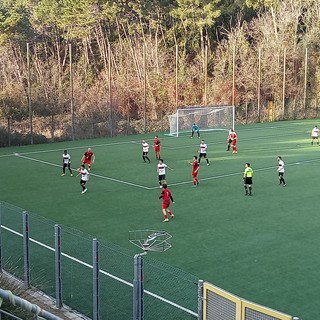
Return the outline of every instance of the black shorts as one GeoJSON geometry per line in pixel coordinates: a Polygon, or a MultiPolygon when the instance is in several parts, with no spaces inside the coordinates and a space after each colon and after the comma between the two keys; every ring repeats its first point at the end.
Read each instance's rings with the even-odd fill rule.
{"type": "Polygon", "coordinates": [[[246,177],[244,180],[244,184],[247,185],[252,185],[253,184],[252,177],[246,177]]]}
{"type": "Polygon", "coordinates": [[[148,155],[148,152],[142,152],[144,153],[141,155],[146,156],[148,155]]]}
{"type": "Polygon", "coordinates": [[[167,180],[166,179],[166,175],[159,175],[159,181],[167,180]]]}
{"type": "Polygon", "coordinates": [[[80,185],[81,185],[85,186],[87,181],[83,180],[80,180],[80,185]]]}
{"type": "Polygon", "coordinates": [[[284,176],[284,172],[280,172],[278,173],[279,177],[283,177],[284,176]]]}
{"type": "Polygon", "coordinates": [[[199,156],[199,158],[203,158],[202,157],[206,158],[206,153],[200,153],[199,156]]]}

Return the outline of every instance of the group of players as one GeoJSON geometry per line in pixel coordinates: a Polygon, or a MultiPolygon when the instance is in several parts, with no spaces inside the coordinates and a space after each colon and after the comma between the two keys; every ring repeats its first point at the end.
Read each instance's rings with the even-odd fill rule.
{"type": "MultiPolygon", "coordinates": [[[[153,142],[153,146],[156,159],[158,160],[157,169],[159,184],[162,191],[158,199],[162,199],[162,210],[164,217],[163,222],[169,222],[168,215],[172,218],[175,216],[169,208],[171,202],[174,203],[174,202],[171,192],[168,188],[166,180],[166,169],[174,170],[164,163],[164,162],[160,155],[161,143],[159,137],[155,135],[153,142]]],[[[81,194],[87,193],[86,183],[89,181],[91,165],[95,160],[95,155],[89,147],[83,155],[81,159],[81,165],[77,170],[77,176],[81,175],[80,184],[82,189],[81,194]],[[87,164],[88,169],[85,168],[87,164]]],[[[198,174],[200,166],[201,159],[204,158],[208,167],[210,165],[209,160],[207,157],[207,150],[208,146],[202,138],[199,148],[199,156],[193,156],[193,160],[189,162],[192,167],[192,175],[193,187],[197,187],[199,184],[198,174]]],[[[246,163],[243,176],[244,182],[245,195],[252,196],[252,186],[253,170],[250,165],[250,163],[246,163]]],[[[227,140],[227,152],[231,148],[233,153],[237,153],[237,135],[234,129],[230,129],[227,140]]],[[[70,171],[70,176],[74,176],[71,167],[71,158],[66,149],[62,156],[63,159],[62,176],[66,176],[66,169],[70,171]]],[[[286,187],[286,183],[284,177],[284,162],[281,156],[278,156],[278,167],[279,185],[286,187]]],[[[151,162],[148,155],[150,147],[146,140],[142,140],[142,156],[143,162],[151,162]]],[[[316,125],[311,131],[312,145],[315,140],[318,146],[319,144],[319,130],[316,125]]],[[[193,124],[191,132],[191,138],[193,138],[195,132],[200,140],[200,130],[198,125],[193,124]]]]}
{"type": "MultiPolygon", "coordinates": [[[[81,164],[77,171],[78,172],[77,177],[81,174],[80,185],[82,189],[81,194],[87,193],[87,189],[86,184],[89,180],[90,175],[89,171],[91,170],[91,165],[95,160],[95,156],[91,149],[92,148],[88,148],[83,155],[81,159],[81,164]],[[88,169],[85,168],[86,164],[88,167],[88,169]]],[[[62,156],[62,163],[63,161],[62,171],[63,171],[61,176],[65,176],[66,174],[66,169],[68,169],[72,178],[73,174],[71,167],[71,157],[67,150],[64,150],[64,152],[62,156]]]]}
{"type": "MultiPolygon", "coordinates": [[[[163,222],[169,222],[168,215],[172,218],[174,217],[173,213],[169,208],[172,201],[174,204],[173,198],[171,192],[168,188],[166,180],[166,169],[173,170],[166,164],[160,156],[160,140],[158,136],[155,136],[153,143],[156,159],[158,160],[157,169],[159,184],[159,186],[163,189],[158,199],[162,199],[162,209],[164,217],[163,222]]],[[[192,172],[191,174],[193,183],[193,187],[197,187],[199,184],[198,174],[200,166],[201,159],[204,158],[208,167],[210,165],[209,160],[207,157],[207,150],[208,146],[202,138],[199,148],[199,156],[193,156],[193,160],[189,162],[192,167],[192,172]]],[[[228,144],[227,147],[227,151],[230,151],[231,146],[233,153],[237,153],[237,135],[234,129],[230,129],[227,140],[228,144]]],[[[142,140],[142,158],[144,163],[148,162],[149,163],[151,162],[148,155],[150,147],[146,140],[142,140]]],[[[200,130],[199,126],[194,123],[191,129],[191,137],[193,139],[195,132],[200,140],[200,130]]],[[[250,186],[250,195],[251,193],[251,184],[250,186]]]]}

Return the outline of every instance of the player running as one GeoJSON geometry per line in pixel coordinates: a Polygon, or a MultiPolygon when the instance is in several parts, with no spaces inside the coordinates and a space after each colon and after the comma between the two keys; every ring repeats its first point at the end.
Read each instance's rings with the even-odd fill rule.
{"type": "Polygon", "coordinates": [[[279,185],[282,185],[284,188],[286,185],[284,177],[284,171],[285,173],[284,165],[285,167],[284,161],[283,161],[281,156],[278,156],[277,161],[278,159],[278,168],[277,168],[279,179],[279,185]]]}
{"type": "Polygon", "coordinates": [[[168,213],[173,219],[174,215],[169,208],[171,202],[174,203],[174,201],[170,190],[168,189],[166,184],[163,184],[163,189],[159,198],[160,200],[162,197],[162,210],[164,217],[163,223],[164,222],[168,222],[169,221],[168,217],[168,213]]]}
{"type": "Polygon", "coordinates": [[[91,149],[92,148],[88,148],[84,154],[81,160],[81,161],[83,165],[87,164],[88,165],[88,169],[90,172],[91,168],[91,164],[93,164],[95,160],[95,156],[91,149]]]}
{"type": "Polygon", "coordinates": [[[163,159],[159,159],[159,164],[158,162],[157,169],[158,177],[160,188],[162,188],[166,183],[166,168],[170,169],[168,170],[173,170],[173,169],[166,165],[163,161],[163,159]]]}
{"type": "Polygon", "coordinates": [[[201,160],[202,156],[206,161],[208,167],[209,165],[209,161],[207,157],[207,145],[204,140],[201,140],[199,154],[199,159],[198,161],[200,165],[201,160]]]}
{"type": "Polygon", "coordinates": [[[318,145],[319,145],[319,130],[317,126],[316,126],[312,129],[311,136],[312,140],[311,143],[313,146],[314,140],[316,140],[318,145]]]}
{"type": "Polygon", "coordinates": [[[77,176],[81,175],[80,186],[82,187],[82,191],[81,194],[83,194],[87,192],[86,184],[89,179],[90,174],[87,169],[86,169],[84,164],[82,164],[78,170],[78,174],[77,176]]]}
{"type": "Polygon", "coordinates": [[[192,168],[192,173],[193,187],[197,187],[199,184],[198,176],[198,172],[200,167],[197,156],[194,156],[192,162],[188,162],[191,164],[192,168]]]}
{"type": "Polygon", "coordinates": [[[71,168],[71,157],[68,153],[67,150],[64,150],[64,152],[62,156],[63,160],[63,169],[62,167],[63,173],[62,172],[61,176],[65,176],[66,175],[65,171],[67,167],[70,173],[71,178],[73,175],[71,168]]]}
{"type": "Polygon", "coordinates": [[[229,135],[229,136],[231,140],[231,147],[233,151],[232,153],[237,153],[237,135],[235,131],[234,130],[234,129],[229,130],[231,131],[229,135]]]}

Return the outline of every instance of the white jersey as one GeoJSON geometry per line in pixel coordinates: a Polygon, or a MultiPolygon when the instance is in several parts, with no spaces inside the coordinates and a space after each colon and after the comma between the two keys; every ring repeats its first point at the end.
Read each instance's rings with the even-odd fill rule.
{"type": "Polygon", "coordinates": [[[316,127],[315,126],[312,130],[311,136],[314,137],[316,137],[316,139],[319,135],[319,129],[316,127]]]}
{"type": "Polygon", "coordinates": [[[203,143],[201,143],[200,146],[200,153],[202,154],[206,154],[207,152],[207,144],[203,143]]]}
{"type": "Polygon", "coordinates": [[[142,144],[143,149],[144,150],[142,151],[147,153],[149,150],[149,146],[147,142],[146,142],[142,144]]]}
{"type": "Polygon", "coordinates": [[[278,163],[278,172],[283,173],[284,173],[285,169],[284,168],[284,161],[283,160],[279,160],[278,163]]]}
{"type": "Polygon", "coordinates": [[[81,176],[81,180],[84,181],[88,181],[89,179],[89,171],[88,173],[87,169],[81,169],[80,172],[81,176]]]}
{"type": "Polygon", "coordinates": [[[71,162],[71,158],[69,154],[67,153],[68,154],[64,154],[62,155],[63,159],[63,163],[65,164],[69,164],[71,162]]]}
{"type": "Polygon", "coordinates": [[[163,163],[161,165],[160,162],[157,166],[157,171],[159,175],[165,175],[166,173],[166,171],[167,165],[163,163]]]}

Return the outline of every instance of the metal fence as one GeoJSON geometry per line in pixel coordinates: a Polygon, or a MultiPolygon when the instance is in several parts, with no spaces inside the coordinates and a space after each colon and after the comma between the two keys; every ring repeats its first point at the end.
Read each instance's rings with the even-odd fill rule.
{"type": "MultiPolygon", "coordinates": [[[[76,230],[58,225],[54,222],[6,203],[1,203],[0,210],[0,270],[5,270],[24,281],[25,286],[34,286],[48,295],[56,298],[56,303],[58,307],[63,303],[92,319],[133,319],[133,254],[125,249],[103,241],[98,241],[91,236],[76,230]]],[[[144,319],[184,320],[198,318],[198,279],[194,276],[155,260],[147,256],[144,260],[144,319]]]]}

